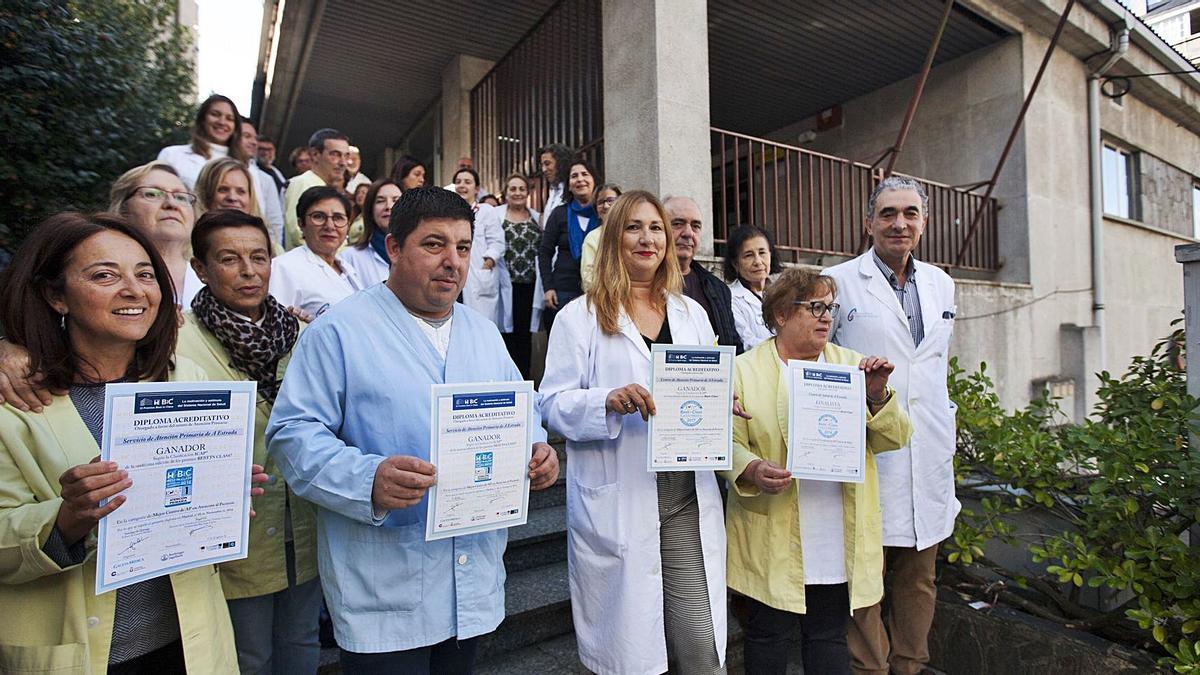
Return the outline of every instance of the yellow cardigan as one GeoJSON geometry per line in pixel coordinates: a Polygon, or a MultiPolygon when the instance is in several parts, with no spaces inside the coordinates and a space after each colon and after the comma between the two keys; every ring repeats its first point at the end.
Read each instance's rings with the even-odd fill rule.
{"type": "MultiPolygon", "coordinates": [[[[226,599],[237,599],[260,596],[286,589],[288,585],[285,551],[285,499],[290,507],[297,583],[305,583],[317,576],[316,526],[315,511],[312,505],[291,493],[266,449],[265,430],[273,406],[260,398],[256,407],[253,462],[262,466],[271,479],[263,486],[265,494],[254,498],[255,516],[250,522],[247,558],[218,565],[226,599]]],[[[231,367],[228,354],[217,338],[200,324],[192,312],[187,311],[178,337],[176,353],[199,365],[209,380],[240,381],[249,379],[247,375],[231,367]]],[[[280,360],[277,375],[282,378],[291,354],[280,360]]]]}
{"type": "MultiPolygon", "coordinates": [[[[59,476],[72,466],[88,462],[100,451],[68,396],[59,396],[40,414],[21,412],[9,406],[0,407],[0,621],[0,673],[104,674],[107,668],[112,636],[116,592],[95,595],[95,532],[87,536],[88,557],[83,564],[62,569],[42,552],[61,505],[59,476]]],[[[188,673],[236,673],[237,663],[231,623],[216,569],[210,565],[170,575],[188,673]]],[[[204,373],[192,362],[177,358],[172,381],[204,381],[204,373]]]]}
{"type": "MultiPolygon", "coordinates": [[[[780,361],[774,337],[737,358],[733,389],[753,419],[733,418],[733,470],[724,475],[734,487],[729,494],[726,523],[728,547],[727,585],[733,590],[775,608],[795,613],[806,613],[797,482],[778,495],[765,494],[754,484],[738,483],[736,479],[753,460],[766,459],[785,466],[789,407],[786,380],[780,376],[780,361]]],[[[882,532],[876,468],[873,453],[901,448],[911,436],[912,429],[907,415],[893,398],[875,416],[867,415],[867,447],[865,481],[861,484],[842,483],[846,565],[851,609],[874,605],[882,598],[882,532]]],[[[822,352],[828,363],[858,364],[863,355],[829,343],[822,352]]]]}

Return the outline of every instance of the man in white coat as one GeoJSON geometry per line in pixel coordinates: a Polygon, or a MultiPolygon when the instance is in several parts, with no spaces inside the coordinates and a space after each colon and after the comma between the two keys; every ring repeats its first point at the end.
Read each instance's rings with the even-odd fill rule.
{"type": "Polygon", "coordinates": [[[939,268],[918,261],[912,256],[928,222],[928,197],[922,185],[912,179],[892,176],[881,182],[871,194],[867,209],[866,230],[874,245],[865,254],[824,271],[836,280],[841,311],[830,334],[834,343],[865,353],[884,355],[897,367],[890,381],[915,430],[908,446],[877,457],[882,514],[886,588],[890,609],[886,632],[880,604],[855,611],[848,637],[855,673],[914,675],[926,671],[929,658],[927,639],[936,604],[935,571],[938,544],[951,535],[960,506],[955,496],[953,457],[955,450],[955,406],[949,399],[946,382],[948,350],[955,318],[954,281],[939,268]]]}

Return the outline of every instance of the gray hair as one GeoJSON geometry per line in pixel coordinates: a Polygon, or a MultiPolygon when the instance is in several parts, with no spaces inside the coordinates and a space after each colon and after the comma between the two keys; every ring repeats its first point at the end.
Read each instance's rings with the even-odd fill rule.
{"type": "Polygon", "coordinates": [[[893,175],[884,179],[873,189],[867,204],[867,221],[873,221],[875,216],[875,206],[879,195],[888,190],[911,190],[917,193],[921,200],[923,216],[929,216],[929,198],[926,190],[922,183],[910,177],[893,175]]]}

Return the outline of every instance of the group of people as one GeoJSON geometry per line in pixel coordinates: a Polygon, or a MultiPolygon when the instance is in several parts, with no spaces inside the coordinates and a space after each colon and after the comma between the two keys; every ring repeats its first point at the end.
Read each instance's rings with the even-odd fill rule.
{"type": "Polygon", "coordinates": [[[560,144],[538,150],[544,209],[533,209],[535,182],[519,172],[506,178],[498,205],[486,204],[475,169],[462,161],[448,188],[429,187],[424,163],[406,155],[379,181],[362,177],[345,134],[321,128],[292,159],[298,173],[288,181],[272,165],[273,148],[227,98],[213,95],[200,106],[190,145],[172,147],[114,180],[108,213],[56,215],[39,225],[17,251],[0,290],[0,542],[0,610],[24,619],[0,634],[0,671],[315,673],[319,657],[318,616],[326,606],[346,673],[470,673],[479,641],[505,618],[504,529],[425,542],[427,492],[438,480],[430,455],[430,385],[529,379],[533,332],[550,330],[528,472],[531,490],[546,489],[559,478],[559,454],[546,442],[548,431],[565,438],[569,585],[580,659],[594,673],[724,673],[728,611],[744,626],[746,672],[783,673],[797,627],[806,673],[920,673],[927,663],[937,545],[951,533],[958,506],[953,490],[954,410],[944,384],[955,311],[951,278],[912,256],[927,223],[928,201],[921,184],[897,176],[878,183],[866,208],[871,250],[826,271],[781,267],[768,231],[746,224],[728,234],[721,279],[697,259],[706,218],[696,200],[604,184],[588,162],[560,144]],[[94,588],[96,524],[119,507],[131,482],[120,466],[99,461],[106,382],[255,380],[254,514],[245,560],[168,575],[97,597],[94,588]],[[658,412],[649,385],[652,344],[734,345],[733,468],[727,472],[646,472],[647,422],[658,412]],[[795,480],[786,469],[788,391],[781,374],[790,359],[855,365],[866,374],[866,476],[861,484],[795,480]]]}

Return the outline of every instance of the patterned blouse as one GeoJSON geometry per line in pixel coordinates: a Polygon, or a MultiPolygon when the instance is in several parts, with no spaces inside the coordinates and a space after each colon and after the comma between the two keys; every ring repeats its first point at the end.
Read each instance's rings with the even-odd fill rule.
{"type": "Polygon", "coordinates": [[[504,255],[512,283],[535,283],[538,248],[542,236],[542,232],[536,221],[531,217],[525,221],[514,223],[506,219],[502,223],[507,247],[504,255]]]}

